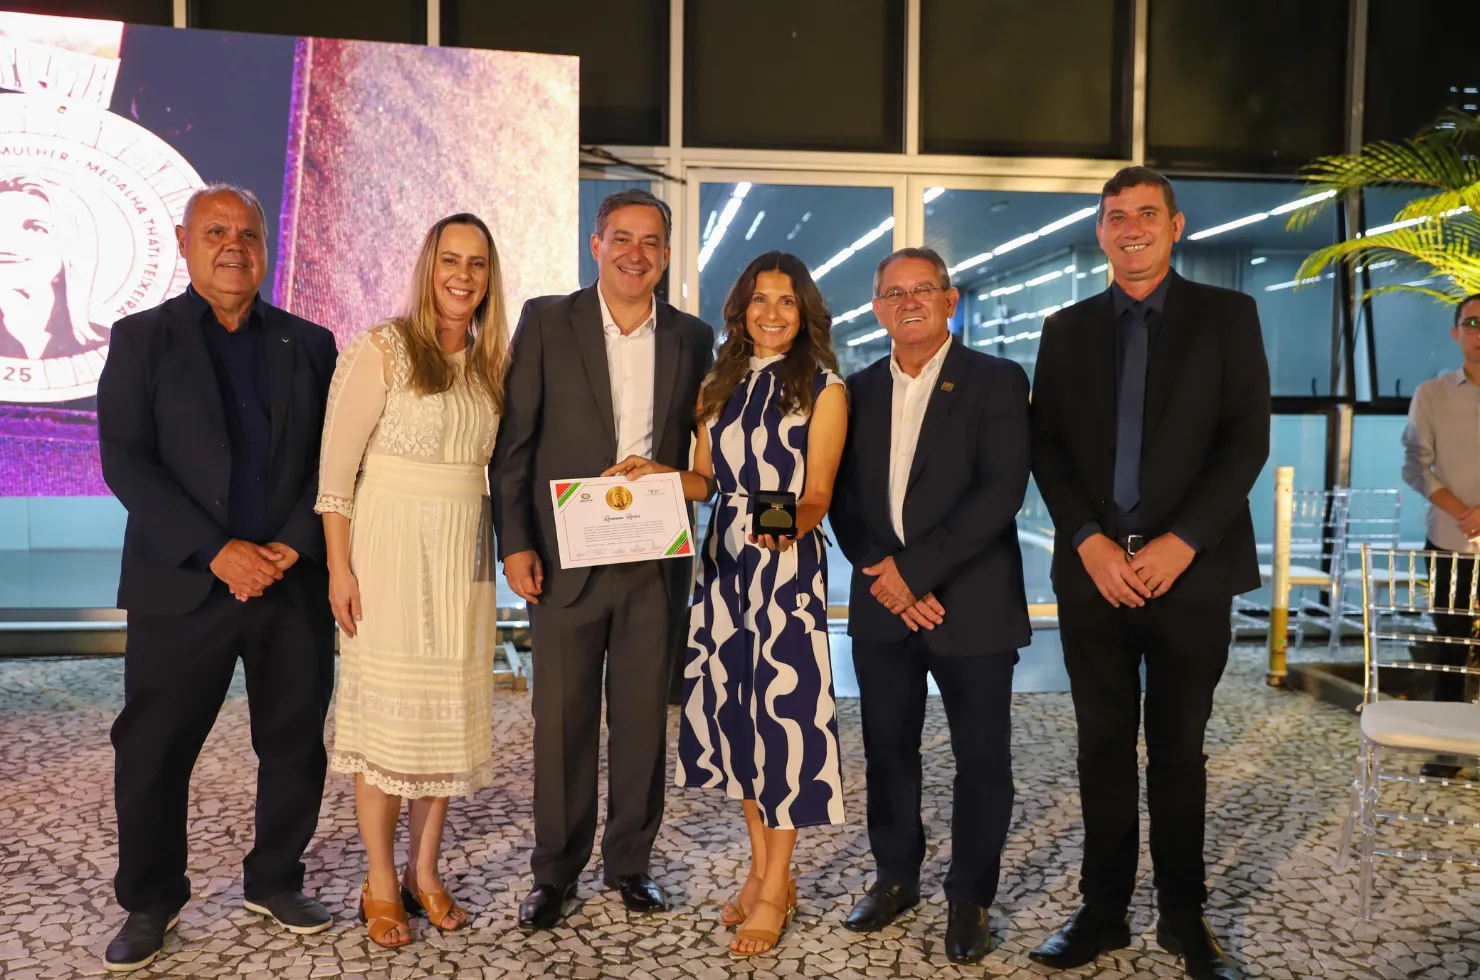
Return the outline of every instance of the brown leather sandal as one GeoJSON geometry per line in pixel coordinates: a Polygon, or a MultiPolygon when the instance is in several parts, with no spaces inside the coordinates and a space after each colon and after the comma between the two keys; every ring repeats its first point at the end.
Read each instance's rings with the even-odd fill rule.
{"type": "MultiPolygon", "coordinates": [[[[742,892],[737,893],[733,900],[725,903],[721,909],[721,921],[723,925],[733,928],[742,924],[747,915],[741,899],[743,892],[743,885],[742,892]]],[[[792,879],[789,883],[788,894],[788,913],[794,915],[797,907],[798,897],[796,880],[792,879]]],[[[761,882],[761,878],[752,874],[747,874],[747,881],[753,881],[761,882]]]]}
{"type": "Polygon", "coordinates": [[[425,892],[414,890],[403,881],[401,896],[402,902],[409,913],[413,915],[425,915],[433,926],[444,934],[465,928],[470,920],[468,912],[459,906],[444,886],[435,891],[425,892]],[[442,923],[454,912],[461,913],[462,920],[460,924],[450,928],[444,927],[442,923]]]}
{"type": "Polygon", "coordinates": [[[764,954],[773,951],[779,942],[781,935],[791,923],[795,909],[789,909],[763,898],[758,898],[755,904],[765,906],[783,914],[783,922],[779,929],[765,930],[757,928],[743,928],[736,933],[729,951],[731,959],[744,959],[764,954]],[[735,949],[733,944],[742,941],[756,941],[767,944],[761,948],[743,952],[735,949]]]}
{"type": "Polygon", "coordinates": [[[408,914],[402,901],[381,901],[371,898],[368,877],[362,886],[359,914],[359,921],[366,925],[368,933],[373,942],[384,948],[395,949],[408,945],[411,941],[408,914]],[[388,941],[387,937],[397,925],[404,930],[405,938],[400,942],[388,941]]]}
{"type": "MultiPolygon", "coordinates": [[[[732,900],[726,902],[722,905],[720,919],[722,924],[732,928],[743,923],[746,915],[742,899],[744,884],[741,891],[737,892],[732,900]]],[[[751,881],[762,882],[761,878],[752,873],[747,875],[746,883],[751,881]]]]}

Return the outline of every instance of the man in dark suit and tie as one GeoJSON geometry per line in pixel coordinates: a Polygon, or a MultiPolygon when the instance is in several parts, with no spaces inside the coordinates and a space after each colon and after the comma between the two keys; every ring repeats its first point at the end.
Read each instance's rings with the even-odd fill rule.
{"type": "Polygon", "coordinates": [[[958,299],[941,256],[929,248],[906,248],[887,257],[876,270],[874,312],[891,336],[892,353],[849,378],[851,424],[830,518],[841,547],[853,567],[848,628],[860,691],[867,770],[867,819],[878,876],[844,924],[853,931],[875,932],[918,903],[920,871],[926,844],[920,811],[922,787],[920,747],[929,673],[937,678],[956,760],[952,824],[952,862],[944,883],[949,909],[945,951],[954,963],[976,963],[990,950],[989,908],[994,899],[1014,795],[1010,755],[1010,696],[1017,651],[1031,641],[1015,518],[1024,498],[1030,467],[1027,375],[1018,364],[962,346],[948,331],[958,299]]]}
{"type": "Polygon", "coordinates": [[[499,553],[510,587],[529,604],[532,632],[536,842],[531,863],[536,886],[522,903],[517,924],[527,931],[557,926],[591,855],[597,820],[597,778],[604,678],[609,742],[608,818],[602,844],[605,881],[633,912],[654,912],[667,907],[662,888],[649,876],[649,856],[661,822],[665,786],[667,701],[674,648],[686,636],[692,562],[683,558],[561,570],[550,490],[551,480],[597,476],[632,454],[681,470],[689,466],[699,388],[713,359],[713,333],[706,324],[654,297],[669,257],[671,218],[667,205],[645,190],[623,190],[608,196],[598,208],[591,247],[599,267],[599,282],[570,295],[537,298],[526,303],[514,335],[504,411],[489,474],[499,553]]]}
{"type": "Polygon", "coordinates": [[[1130,943],[1127,912],[1134,889],[1139,848],[1137,744],[1144,668],[1150,846],[1158,901],[1157,941],[1197,980],[1238,977],[1203,917],[1206,890],[1203,852],[1206,787],[1204,731],[1228,656],[1230,596],[1258,587],[1260,580],[1247,497],[1268,455],[1271,405],[1268,370],[1255,303],[1248,295],[1187,281],[1171,269],[1171,249],[1185,226],[1169,181],[1144,166],[1119,171],[1102,189],[1097,234],[1115,279],[1108,290],[1054,314],[1044,324],[1033,391],[1034,474],[1057,530],[1053,566],[1061,635],[1078,724],[1078,758],[1085,831],[1081,887],[1083,903],[1066,925],[1029,955],[1038,962],[1068,970],[1130,943]]]}
{"type": "Polygon", "coordinates": [[[187,898],[187,806],[191,771],[225,697],[238,657],[243,661],[258,770],[255,845],[244,861],[244,905],[298,935],[323,931],[333,923],[325,907],[302,893],[304,866],[300,859],[316,827],[327,761],[322,735],[333,679],[333,621],[327,598],[322,522],[314,512],[322,419],[337,352],[331,332],[269,305],[257,294],[267,266],[263,209],[249,190],[216,184],[191,196],[176,235],[192,281],[186,293],[116,323],[96,396],[103,478],[128,512],[118,602],[128,612],[124,706],[112,729],[119,844],[116,894],[129,917],[104,954],[108,970],[140,969],[156,957],[187,898]]]}

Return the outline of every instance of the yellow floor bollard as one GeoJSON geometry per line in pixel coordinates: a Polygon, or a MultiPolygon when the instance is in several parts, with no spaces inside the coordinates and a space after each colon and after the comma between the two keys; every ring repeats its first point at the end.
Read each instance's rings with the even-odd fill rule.
{"type": "Polygon", "coordinates": [[[1290,585],[1289,571],[1290,560],[1294,467],[1282,466],[1275,470],[1274,517],[1274,534],[1268,644],[1268,665],[1267,682],[1269,686],[1283,687],[1287,677],[1286,655],[1290,585]]]}

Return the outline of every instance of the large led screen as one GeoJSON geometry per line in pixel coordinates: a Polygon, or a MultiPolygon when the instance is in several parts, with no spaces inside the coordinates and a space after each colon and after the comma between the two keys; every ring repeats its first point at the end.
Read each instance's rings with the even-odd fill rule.
{"type": "Polygon", "coordinates": [[[275,304],[331,329],[341,342],[397,310],[422,233],[438,218],[463,209],[481,215],[495,232],[512,319],[525,297],[575,288],[578,217],[577,61],[570,57],[136,26],[113,22],[0,13],[0,496],[105,495],[96,442],[95,389],[114,321],[176,295],[188,282],[173,234],[188,195],[208,182],[227,181],[253,189],[265,207],[270,259],[262,295],[275,304]]]}

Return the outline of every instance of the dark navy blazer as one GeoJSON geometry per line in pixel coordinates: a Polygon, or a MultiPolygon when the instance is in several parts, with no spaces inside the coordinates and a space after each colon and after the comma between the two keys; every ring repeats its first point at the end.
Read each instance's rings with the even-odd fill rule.
{"type": "Polygon", "coordinates": [[[946,609],[944,624],[923,634],[932,652],[961,656],[1011,652],[1028,645],[1031,638],[1016,520],[1025,496],[1030,467],[1029,385],[1026,373],[1017,363],[970,349],[955,341],[947,352],[923,419],[903,507],[904,542],[893,532],[888,491],[892,420],[893,381],[887,356],[849,377],[850,418],[848,438],[829,516],[840,547],[853,566],[848,634],[881,643],[901,640],[911,632],[898,615],[891,614],[868,590],[874,580],[861,570],[891,555],[910,590],[919,598],[932,592],[946,609]]]}
{"type": "MultiPolygon", "coordinates": [[[[184,293],[154,308],[119,320],[112,329],[110,350],[96,390],[103,479],[128,511],[119,590],[119,606],[133,613],[176,615],[190,612],[206,601],[218,579],[197,564],[195,555],[212,542],[228,536],[233,455],[221,391],[196,302],[184,293]]],[[[300,594],[315,625],[323,628],[332,643],[321,518],[315,513],[320,442],[327,397],[337,355],[333,335],[325,329],[260,301],[271,427],[266,490],[266,540],[285,543],[300,553],[300,561],[275,588],[287,587],[300,594]]]]}

